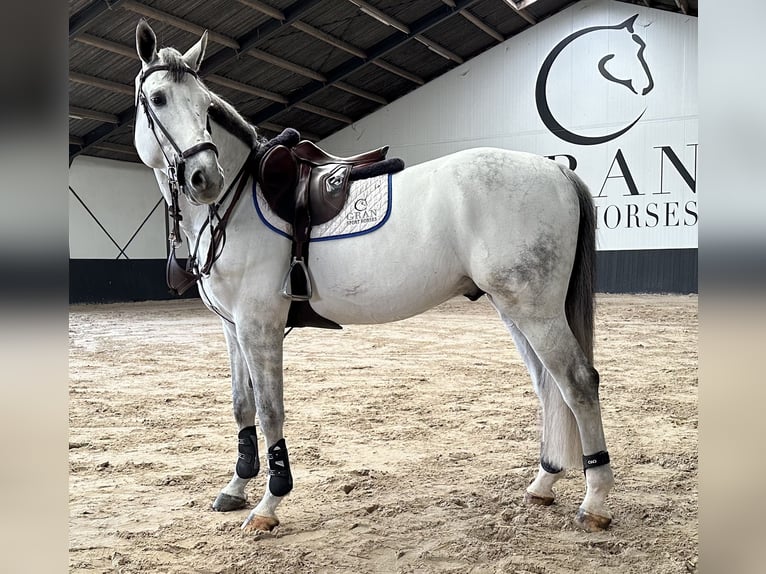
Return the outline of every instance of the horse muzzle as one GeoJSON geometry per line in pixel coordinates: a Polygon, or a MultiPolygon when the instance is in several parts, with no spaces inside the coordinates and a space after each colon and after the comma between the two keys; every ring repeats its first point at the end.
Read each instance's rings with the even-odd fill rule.
{"type": "Polygon", "coordinates": [[[224,184],[223,171],[218,162],[215,154],[211,149],[198,153],[186,160],[186,164],[184,172],[185,188],[191,200],[199,204],[211,204],[219,197],[223,190],[224,184]]]}

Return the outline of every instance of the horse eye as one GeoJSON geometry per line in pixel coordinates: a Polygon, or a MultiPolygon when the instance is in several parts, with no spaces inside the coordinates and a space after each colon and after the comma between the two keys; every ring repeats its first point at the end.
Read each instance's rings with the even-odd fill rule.
{"type": "Polygon", "coordinates": [[[162,106],[166,104],[166,99],[165,94],[161,92],[158,92],[151,95],[151,101],[153,105],[158,106],[162,106]]]}

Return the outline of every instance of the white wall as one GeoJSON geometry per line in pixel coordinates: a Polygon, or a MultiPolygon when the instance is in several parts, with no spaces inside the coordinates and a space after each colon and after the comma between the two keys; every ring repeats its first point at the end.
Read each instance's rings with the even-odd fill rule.
{"type": "Polygon", "coordinates": [[[151,216],[124,252],[131,259],[164,259],[166,255],[166,238],[164,201],[154,209],[162,197],[152,171],[141,164],[101,159],[79,155],[73,162],[69,172],[69,185],[108,232],[119,246],[115,245],[73,194],[69,190],[69,250],[71,259],[106,259],[125,258],[120,253],[145,218],[154,210],[151,216]]]}
{"type": "MultiPolygon", "coordinates": [[[[576,172],[590,185],[599,213],[599,248],[605,250],[697,248],[696,195],[670,160],[676,156],[690,177],[696,181],[697,135],[697,19],[611,0],[586,0],[573,6],[471,60],[321,142],[328,151],[338,154],[351,154],[387,144],[391,146],[390,157],[402,157],[409,166],[465,148],[488,145],[554,156],[570,155],[577,160],[576,172]],[[542,121],[535,99],[535,85],[545,58],[563,39],[586,28],[618,25],[637,13],[634,32],[646,45],[644,57],[654,81],[654,88],[644,96],[640,92],[649,82],[637,56],[639,46],[627,30],[596,30],[578,37],[566,46],[551,66],[546,92],[552,114],[567,130],[589,137],[614,133],[629,124],[645,110],[635,127],[615,139],[596,145],[573,144],[554,135],[542,121]],[[600,59],[614,52],[615,56],[604,65],[616,79],[633,79],[638,95],[616,82],[606,80],[597,68],[600,59]]],[[[560,156],[557,160],[567,164],[570,160],[560,156]]]]}

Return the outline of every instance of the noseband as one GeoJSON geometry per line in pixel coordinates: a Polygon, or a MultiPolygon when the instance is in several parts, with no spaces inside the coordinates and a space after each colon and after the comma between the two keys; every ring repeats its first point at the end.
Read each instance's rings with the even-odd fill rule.
{"type": "MultiPolygon", "coordinates": [[[[210,141],[198,143],[184,150],[181,149],[157,115],[155,111],[150,105],[143,89],[144,82],[151,74],[161,71],[179,71],[177,67],[172,68],[168,65],[158,65],[146,69],[142,72],[137,93],[137,103],[141,102],[149,126],[166,160],[168,168],[168,181],[172,192],[176,194],[179,190],[189,197],[185,182],[185,163],[188,158],[202,151],[211,150],[218,158],[218,149],[214,142],[210,141]],[[156,128],[157,126],[176,152],[173,159],[168,158],[157,134],[156,128]]],[[[199,81],[198,74],[190,67],[182,67],[180,71],[191,75],[199,81]]],[[[209,116],[207,122],[207,129],[210,130],[209,116]]]]}

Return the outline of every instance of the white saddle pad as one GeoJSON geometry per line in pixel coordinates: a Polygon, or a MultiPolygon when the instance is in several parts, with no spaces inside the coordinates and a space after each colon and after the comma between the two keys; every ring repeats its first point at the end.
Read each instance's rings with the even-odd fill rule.
{"type": "MultiPolygon", "coordinates": [[[[311,228],[310,242],[348,238],[372,232],[381,227],[389,218],[391,207],[391,174],[351,182],[348,198],[342,211],[333,220],[311,228]]],[[[292,240],[292,225],[279,218],[270,208],[258,186],[254,184],[253,195],[256,211],[265,225],[275,232],[292,240]]]]}

